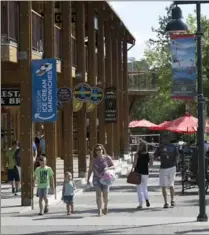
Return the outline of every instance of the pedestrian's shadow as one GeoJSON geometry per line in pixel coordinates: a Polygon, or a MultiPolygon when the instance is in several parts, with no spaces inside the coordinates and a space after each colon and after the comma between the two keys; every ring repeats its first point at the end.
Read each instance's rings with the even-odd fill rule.
{"type": "Polygon", "coordinates": [[[85,218],[83,216],[71,215],[66,215],[62,214],[64,215],[60,215],[46,216],[41,216],[38,218],[31,219],[34,221],[45,220],[51,220],[56,219],[54,220],[59,219],[81,219],[85,218]]]}
{"type": "Polygon", "coordinates": [[[175,234],[183,234],[194,233],[199,234],[197,233],[202,233],[205,232],[203,233],[207,232],[209,235],[209,229],[205,229],[207,228],[203,229],[198,229],[188,230],[175,232],[175,234]]]}

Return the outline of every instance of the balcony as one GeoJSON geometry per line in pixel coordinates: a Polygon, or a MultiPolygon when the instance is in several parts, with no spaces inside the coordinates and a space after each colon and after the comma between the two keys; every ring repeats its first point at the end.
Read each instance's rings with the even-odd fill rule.
{"type": "MultiPolygon", "coordinates": [[[[18,2],[12,1],[2,2],[1,15],[1,29],[2,27],[1,33],[2,37],[1,42],[1,51],[2,49],[1,57],[2,61],[7,62],[12,62],[17,63],[19,55],[18,51],[19,35],[19,6],[18,2]]],[[[42,16],[36,12],[32,10],[32,59],[40,59],[43,57],[44,41],[44,20],[42,16]]],[[[55,33],[55,57],[57,60],[57,72],[61,72],[61,62],[62,54],[62,38],[61,29],[55,25],[54,27],[55,33]]]]}
{"type": "Polygon", "coordinates": [[[128,87],[129,95],[138,96],[147,96],[154,95],[157,91],[158,90],[157,85],[157,81],[156,74],[152,72],[148,71],[149,72],[129,72],[128,79],[128,87]]]}

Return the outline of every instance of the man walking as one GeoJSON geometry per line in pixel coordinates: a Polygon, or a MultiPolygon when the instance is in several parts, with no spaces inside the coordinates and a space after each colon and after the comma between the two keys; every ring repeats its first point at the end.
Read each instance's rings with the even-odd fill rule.
{"type": "Polygon", "coordinates": [[[171,202],[171,207],[175,207],[174,194],[174,184],[176,173],[176,166],[178,154],[178,151],[175,145],[170,143],[168,135],[163,135],[161,144],[159,146],[156,150],[154,154],[154,158],[156,159],[160,156],[160,162],[161,162],[159,175],[160,185],[162,189],[162,193],[164,198],[164,208],[168,208],[169,207],[167,199],[167,195],[166,188],[170,188],[171,202]]]}

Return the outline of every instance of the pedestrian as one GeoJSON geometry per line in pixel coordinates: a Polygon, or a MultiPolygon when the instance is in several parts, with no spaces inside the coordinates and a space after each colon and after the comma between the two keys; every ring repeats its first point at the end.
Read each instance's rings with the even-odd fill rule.
{"type": "Polygon", "coordinates": [[[144,199],[146,202],[146,206],[150,208],[150,204],[148,194],[148,188],[147,186],[149,174],[149,164],[151,167],[153,162],[147,150],[147,145],[142,141],[141,141],[135,154],[134,162],[132,168],[132,172],[133,170],[139,174],[140,174],[141,179],[141,183],[135,187],[137,187],[137,192],[139,205],[137,208],[137,209],[141,209],[143,207],[143,203],[144,199]]]}
{"type": "Polygon", "coordinates": [[[167,199],[167,193],[166,189],[168,188],[170,189],[171,201],[171,205],[169,206],[174,207],[175,205],[174,196],[175,192],[174,189],[174,185],[176,173],[176,169],[177,159],[179,155],[177,147],[169,141],[169,135],[166,134],[162,136],[162,141],[161,143],[156,150],[154,154],[154,158],[156,159],[156,158],[160,157],[160,162],[161,162],[159,175],[160,185],[162,189],[162,192],[164,200],[164,208],[168,208],[169,207],[167,199]]]}
{"type": "Polygon", "coordinates": [[[106,171],[110,169],[114,169],[114,164],[111,157],[106,154],[106,151],[103,145],[99,144],[97,144],[93,150],[93,155],[91,159],[90,158],[90,163],[87,181],[88,184],[90,184],[90,179],[93,172],[93,185],[96,191],[96,200],[98,211],[98,216],[102,216],[101,215],[103,211],[103,215],[108,213],[108,199],[109,185],[105,185],[100,182],[102,176],[106,171]],[[102,197],[103,195],[103,199],[104,207],[102,211],[102,197]]]}
{"type": "Polygon", "coordinates": [[[48,192],[51,186],[51,191],[53,194],[54,190],[54,176],[53,178],[54,173],[51,167],[47,166],[46,163],[46,157],[45,155],[41,155],[39,159],[40,166],[36,168],[35,172],[34,173],[34,186],[35,188],[35,183],[37,180],[37,195],[39,198],[39,205],[40,211],[38,215],[43,215],[44,213],[48,213],[48,200],[47,195],[48,197],[48,192]],[[45,203],[45,208],[43,205],[43,200],[45,203]]]}
{"type": "Polygon", "coordinates": [[[12,146],[8,149],[6,153],[7,163],[8,176],[8,180],[12,187],[12,193],[16,196],[19,190],[20,184],[20,179],[18,170],[17,165],[16,159],[15,158],[15,154],[18,147],[18,143],[17,141],[13,141],[12,144],[12,146]]]}
{"type": "Polygon", "coordinates": [[[63,184],[62,195],[62,200],[63,200],[65,204],[66,202],[67,215],[69,215],[74,212],[74,192],[76,188],[72,178],[72,174],[69,172],[65,172],[65,179],[63,184]]]}

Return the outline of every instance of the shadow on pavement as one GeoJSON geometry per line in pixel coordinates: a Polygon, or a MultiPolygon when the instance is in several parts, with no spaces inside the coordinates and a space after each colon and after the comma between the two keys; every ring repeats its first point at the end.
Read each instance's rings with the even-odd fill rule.
{"type": "MultiPolygon", "coordinates": [[[[193,206],[199,206],[199,199],[193,199],[191,200],[184,200],[183,203],[190,204],[193,206]]],[[[209,199],[207,199],[205,201],[207,206],[208,204],[209,206],[209,199]]]]}
{"type": "Polygon", "coordinates": [[[56,215],[52,216],[46,216],[48,217],[39,216],[39,218],[36,218],[32,220],[35,221],[42,220],[40,221],[44,220],[55,219],[55,220],[60,219],[81,219],[85,218],[82,216],[78,216],[72,215],[68,216],[70,215],[61,215],[59,216],[56,215]]]}
{"type": "Polygon", "coordinates": [[[196,233],[196,234],[204,232],[205,233],[206,231],[209,235],[209,229],[192,229],[194,230],[189,230],[183,231],[175,232],[175,234],[185,234],[192,233],[196,233]]]}

